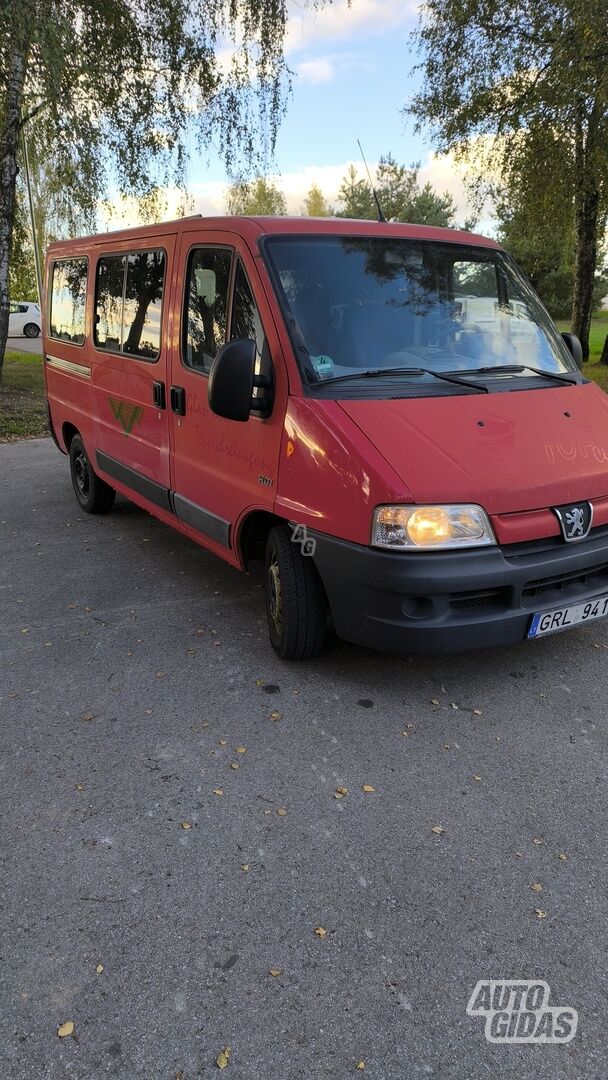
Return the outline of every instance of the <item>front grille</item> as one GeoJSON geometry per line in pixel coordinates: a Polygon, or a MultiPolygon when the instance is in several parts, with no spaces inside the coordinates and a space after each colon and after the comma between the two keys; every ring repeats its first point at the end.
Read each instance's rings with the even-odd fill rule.
{"type": "Polygon", "coordinates": [[[503,588],[489,590],[479,590],[452,594],[449,601],[449,605],[451,609],[464,611],[490,607],[504,606],[505,602],[505,594],[507,590],[503,588]]]}
{"type": "Polygon", "coordinates": [[[579,590],[595,588],[599,591],[603,587],[608,587],[608,562],[585,570],[530,581],[522,588],[522,599],[524,603],[545,594],[564,595],[574,595],[579,590]]]}

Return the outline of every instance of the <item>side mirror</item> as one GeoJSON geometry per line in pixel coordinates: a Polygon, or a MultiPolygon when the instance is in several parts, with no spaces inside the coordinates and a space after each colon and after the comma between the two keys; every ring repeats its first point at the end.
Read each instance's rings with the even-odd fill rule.
{"type": "Polygon", "coordinates": [[[243,422],[248,420],[251,412],[256,356],[256,346],[254,341],[246,339],[238,339],[228,343],[220,349],[211,367],[208,384],[208,398],[211,411],[227,419],[243,422]]]}
{"type": "Polygon", "coordinates": [[[571,333],[562,333],[562,337],[569,351],[573,357],[579,370],[583,368],[583,354],[581,342],[577,336],[571,333]]]}

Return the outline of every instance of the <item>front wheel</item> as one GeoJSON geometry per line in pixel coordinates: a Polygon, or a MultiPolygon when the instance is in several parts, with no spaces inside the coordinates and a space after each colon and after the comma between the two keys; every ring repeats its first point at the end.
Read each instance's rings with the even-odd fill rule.
{"type": "Polygon", "coordinates": [[[86,513],[95,514],[107,513],[111,508],[115,499],[115,491],[95,473],[89,460],[82,440],[79,435],[74,435],[70,445],[70,451],[69,455],[72,484],[79,505],[86,513]]]}
{"type": "Polygon", "coordinates": [[[270,532],[267,540],[265,566],[266,574],[266,609],[271,645],[282,659],[307,659],[319,655],[323,648],[327,619],[327,604],[323,586],[310,555],[303,554],[300,546],[291,539],[287,526],[276,526],[270,532]]]}
{"type": "Polygon", "coordinates": [[[33,323],[29,323],[24,326],[23,332],[26,337],[31,338],[35,338],[39,336],[40,332],[40,327],[33,323]]]}

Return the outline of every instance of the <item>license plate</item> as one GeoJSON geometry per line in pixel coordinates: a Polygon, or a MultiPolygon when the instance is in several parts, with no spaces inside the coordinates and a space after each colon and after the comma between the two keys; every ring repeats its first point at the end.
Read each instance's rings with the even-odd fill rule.
{"type": "Polygon", "coordinates": [[[542,612],[534,614],[528,632],[528,638],[534,638],[561,631],[576,625],[593,621],[600,618],[608,616],[608,594],[582,603],[552,610],[548,612],[542,612]]]}

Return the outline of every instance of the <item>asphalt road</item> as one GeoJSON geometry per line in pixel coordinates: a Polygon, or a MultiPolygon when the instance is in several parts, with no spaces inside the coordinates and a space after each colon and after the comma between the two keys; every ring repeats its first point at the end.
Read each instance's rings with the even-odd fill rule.
{"type": "Polygon", "coordinates": [[[320,661],[289,665],[277,660],[266,641],[259,575],[242,576],[122,500],[108,518],[88,518],[76,508],[66,463],[48,439],[0,446],[0,814],[0,1076],[12,1080],[106,1077],[191,1080],[220,1074],[215,1060],[225,1047],[232,1049],[225,1075],[240,1080],[342,1080],[357,1074],[379,1080],[513,1078],[604,1080],[607,1054],[606,947],[607,623],[508,650],[407,662],[335,642],[320,661]],[[491,1044],[485,1040],[483,1019],[466,1015],[467,1000],[479,979],[546,979],[553,1004],[575,1007],[580,1017],[576,1038],[566,1046],[491,1044]],[[72,1035],[56,1034],[66,1022],[75,1024],[72,1035]]]}
{"type": "Polygon", "coordinates": [[[12,336],[7,339],[7,349],[12,350],[16,350],[36,355],[42,355],[42,341],[41,337],[33,339],[29,339],[22,335],[16,337],[12,336]]]}

